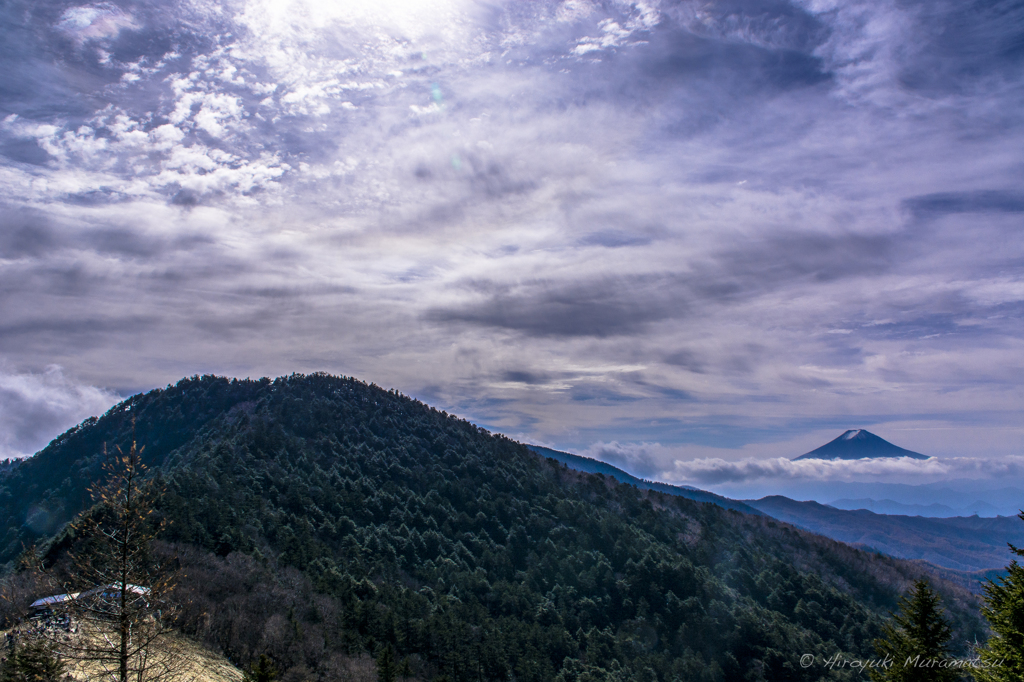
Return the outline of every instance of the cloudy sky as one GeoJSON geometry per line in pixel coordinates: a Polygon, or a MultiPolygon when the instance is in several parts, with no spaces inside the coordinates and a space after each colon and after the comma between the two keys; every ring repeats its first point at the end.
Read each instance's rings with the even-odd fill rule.
{"type": "Polygon", "coordinates": [[[852,428],[866,428],[907,448],[938,457],[929,470],[865,472],[874,476],[961,474],[991,457],[1012,469],[1024,453],[1024,5],[1014,0],[722,0],[718,1],[182,0],[98,2],[10,0],[0,7],[0,456],[31,453],[68,426],[129,394],[204,372],[244,377],[328,370],[391,387],[513,437],[603,457],[643,475],[707,486],[754,477],[849,477],[859,472],[795,470],[784,462],[852,428]]]}

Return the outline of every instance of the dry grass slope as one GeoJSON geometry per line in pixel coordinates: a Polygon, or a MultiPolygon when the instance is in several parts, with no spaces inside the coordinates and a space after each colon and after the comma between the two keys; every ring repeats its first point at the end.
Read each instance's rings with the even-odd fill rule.
{"type": "MultiPolygon", "coordinates": [[[[171,673],[159,676],[160,682],[242,682],[243,672],[233,665],[224,657],[180,634],[172,633],[163,639],[157,646],[161,648],[163,653],[173,656],[176,662],[175,668],[171,673]]],[[[116,675],[110,675],[101,662],[85,660],[74,660],[73,655],[66,658],[68,674],[77,682],[88,682],[111,681],[116,679],[116,675]]],[[[72,650],[82,643],[82,638],[91,636],[94,640],[100,636],[98,633],[88,634],[79,631],[73,634],[62,636],[58,641],[58,646],[63,649],[72,650]]],[[[18,633],[20,628],[14,628],[9,631],[0,632],[0,642],[8,632],[18,633]]],[[[28,633],[27,626],[22,632],[28,633]]]]}

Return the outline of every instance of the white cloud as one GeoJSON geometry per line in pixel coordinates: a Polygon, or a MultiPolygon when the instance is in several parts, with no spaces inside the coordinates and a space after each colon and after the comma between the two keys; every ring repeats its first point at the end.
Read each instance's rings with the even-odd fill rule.
{"type": "Polygon", "coordinates": [[[564,0],[558,7],[555,14],[555,19],[561,22],[572,23],[584,18],[588,17],[598,9],[593,3],[588,0],[564,0]]]}
{"type": "Polygon", "coordinates": [[[663,461],[672,455],[674,449],[657,443],[620,443],[616,441],[596,443],[578,453],[583,456],[602,461],[618,467],[638,477],[649,478],[657,474],[663,461]]]}
{"type": "MultiPolygon", "coordinates": [[[[642,42],[644,33],[653,29],[661,19],[657,9],[645,3],[620,3],[627,12],[625,19],[618,21],[608,17],[597,24],[602,33],[598,36],[588,36],[577,39],[573,54],[580,56],[593,52],[626,46],[642,42]]],[[[572,7],[564,6],[560,8],[559,21],[575,21],[590,14],[584,7],[576,5],[572,7]]]]}
{"type": "Polygon", "coordinates": [[[839,2],[832,0],[803,0],[802,4],[816,15],[826,19],[830,29],[829,39],[818,48],[817,52],[837,76],[837,95],[856,103],[868,103],[885,107],[896,106],[912,111],[931,104],[906,94],[899,81],[899,70],[916,48],[913,37],[920,30],[912,6],[900,3],[867,1],[839,2]]]}
{"type": "Polygon", "coordinates": [[[0,459],[31,455],[60,433],[88,417],[101,415],[121,398],[117,394],[98,387],[79,384],[66,377],[59,366],[51,365],[40,373],[19,373],[0,368],[0,459]]]}
{"type": "Polygon", "coordinates": [[[244,110],[240,98],[220,93],[209,93],[199,98],[200,107],[193,117],[196,126],[215,137],[222,137],[241,123],[244,115],[244,110]]]}
{"type": "Polygon", "coordinates": [[[797,481],[844,482],[883,482],[895,480],[919,482],[927,482],[940,479],[995,479],[1020,478],[1024,473],[1024,456],[1017,455],[998,458],[931,458],[924,460],[909,458],[888,458],[849,460],[807,460],[793,461],[786,458],[748,459],[733,461],[711,458],[675,461],[673,469],[661,473],[658,480],[696,485],[714,485],[773,481],[781,485],[797,481]]]}
{"type": "Polygon", "coordinates": [[[719,459],[676,460],[673,470],[664,473],[668,481],[710,485],[768,479],[853,480],[907,475],[928,476],[944,476],[950,473],[951,461],[934,458],[919,460],[907,458],[864,459],[860,460],[808,460],[794,461],[784,458],[767,459],[749,459],[738,461],[727,461],[719,459]]]}
{"type": "Polygon", "coordinates": [[[124,29],[136,29],[140,27],[134,18],[112,3],[101,2],[96,4],[69,8],[63,12],[56,27],[81,43],[92,40],[98,40],[114,38],[124,29]]]}

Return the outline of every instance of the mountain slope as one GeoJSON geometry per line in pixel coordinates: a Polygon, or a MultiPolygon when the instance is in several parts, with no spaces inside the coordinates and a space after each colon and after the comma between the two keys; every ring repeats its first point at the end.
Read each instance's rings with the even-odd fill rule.
{"type": "MultiPolygon", "coordinates": [[[[1024,526],[1014,517],[979,518],[975,517],[924,519],[914,516],[881,514],[863,510],[848,511],[809,501],[803,502],[780,496],[772,496],[757,500],[738,501],[700,490],[639,479],[609,464],[572,454],[532,445],[531,449],[579,471],[603,474],[642,489],[650,489],[749,513],[761,513],[836,540],[873,549],[897,558],[926,561],[937,567],[960,573],[1001,570],[1013,557],[1005,543],[1024,544],[1024,526]]],[[[970,586],[971,591],[979,592],[979,576],[959,575],[956,582],[970,586]]]]}
{"type": "MultiPolygon", "coordinates": [[[[243,671],[234,666],[221,655],[206,648],[177,633],[172,633],[167,641],[157,643],[159,647],[173,648],[179,667],[172,671],[161,676],[162,682],[243,682],[243,671]]],[[[108,678],[108,672],[97,660],[68,660],[64,682],[88,682],[108,678]]],[[[0,630],[0,638],[4,643],[32,637],[32,630],[37,626],[37,622],[30,621],[7,630],[0,630]]],[[[79,628],[64,641],[80,643],[84,634],[79,628]]]]}
{"type": "Polygon", "coordinates": [[[1013,557],[1007,546],[1007,541],[1017,545],[1024,544],[1024,523],[1014,517],[981,518],[975,517],[934,518],[882,515],[865,510],[847,511],[812,502],[797,502],[781,496],[770,496],[757,500],[748,500],[747,503],[778,519],[850,544],[864,546],[891,555],[913,560],[923,560],[945,568],[961,571],[976,571],[1005,567],[1013,557]]]}
{"type": "Polygon", "coordinates": [[[184,445],[206,429],[210,423],[252,398],[256,391],[270,388],[271,380],[247,381],[231,381],[210,377],[193,377],[166,389],[134,396],[113,407],[102,419],[91,418],[61,435],[36,455],[21,462],[0,479],[0,564],[11,560],[26,547],[58,530],[76,514],[90,504],[89,486],[100,476],[104,448],[127,447],[130,442],[133,417],[137,421],[136,438],[145,448],[146,465],[159,468],[169,453],[184,445]]]}
{"type": "MultiPolygon", "coordinates": [[[[344,660],[391,645],[423,679],[552,681],[587,677],[600,680],[735,680],[756,669],[768,680],[847,679],[845,672],[798,665],[802,653],[867,658],[883,618],[913,579],[928,574],[919,566],[863,552],[772,520],[629,485],[556,465],[515,442],[392,392],[345,378],[296,375],[271,381],[231,381],[214,377],[195,378],[133,398],[64,435],[0,482],[0,501],[11,514],[0,518],[5,537],[40,539],[44,560],[56,566],[78,537],[67,530],[50,539],[42,525],[25,525],[31,508],[44,509],[53,523],[76,510],[75,499],[59,492],[85,483],[65,480],[69,469],[85,479],[96,469],[103,443],[126,445],[134,428],[156,479],[167,489],[157,513],[167,524],[158,551],[178,562],[186,576],[180,584],[184,628],[244,666],[260,653],[270,653],[286,671],[284,680],[335,679],[344,660]]],[[[957,625],[957,643],[984,636],[972,595],[940,580],[936,583],[957,625]]]]}
{"type": "Polygon", "coordinates": [[[701,502],[709,502],[725,508],[756,515],[763,514],[759,510],[745,503],[691,487],[677,486],[638,478],[612,465],[593,459],[536,445],[528,445],[529,449],[545,457],[553,459],[575,470],[590,473],[599,473],[611,477],[620,482],[635,486],[643,490],[653,490],[701,502]]]}
{"type": "Polygon", "coordinates": [[[927,456],[901,448],[863,429],[847,431],[832,441],[801,456],[795,458],[794,461],[810,459],[837,460],[847,460],[867,458],[880,458],[907,457],[915,459],[928,459],[927,456]]]}

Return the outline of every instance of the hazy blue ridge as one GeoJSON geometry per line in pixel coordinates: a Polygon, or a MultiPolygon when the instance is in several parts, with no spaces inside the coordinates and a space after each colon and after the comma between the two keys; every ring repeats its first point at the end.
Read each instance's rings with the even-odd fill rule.
{"type": "Polygon", "coordinates": [[[526,445],[534,452],[555,460],[573,469],[588,473],[599,473],[613,478],[617,481],[633,485],[640,489],[652,490],[701,502],[710,502],[725,508],[760,516],[764,513],[748,504],[689,486],[679,486],[638,478],[612,465],[593,459],[537,445],[526,445]]]}
{"type": "Polygon", "coordinates": [[[989,479],[968,479],[957,477],[924,484],[911,485],[895,483],[838,481],[805,481],[795,486],[791,484],[755,495],[729,495],[735,499],[749,499],[771,494],[779,494],[797,500],[813,499],[841,509],[855,509],[862,508],[879,513],[915,516],[970,516],[976,514],[988,517],[1017,515],[1024,506],[1024,489],[989,479]],[[907,507],[891,506],[885,500],[891,500],[907,507]],[[949,507],[952,513],[942,511],[941,507],[949,507]]]}
{"type": "Polygon", "coordinates": [[[993,518],[973,517],[934,518],[878,514],[865,510],[848,511],[809,501],[801,503],[782,496],[769,496],[758,500],[745,500],[748,504],[775,518],[843,542],[873,549],[892,556],[912,560],[922,560],[947,569],[968,572],[1003,568],[1013,557],[1006,544],[1024,545],[1024,523],[1015,517],[1003,516],[993,518]]]}
{"type": "Polygon", "coordinates": [[[879,514],[928,517],[935,518],[945,518],[977,515],[987,517],[995,517],[1000,515],[998,507],[981,500],[976,500],[969,504],[958,505],[957,509],[941,503],[921,504],[908,504],[889,499],[860,498],[856,499],[842,498],[829,503],[829,506],[845,510],[866,510],[879,514]]]}

